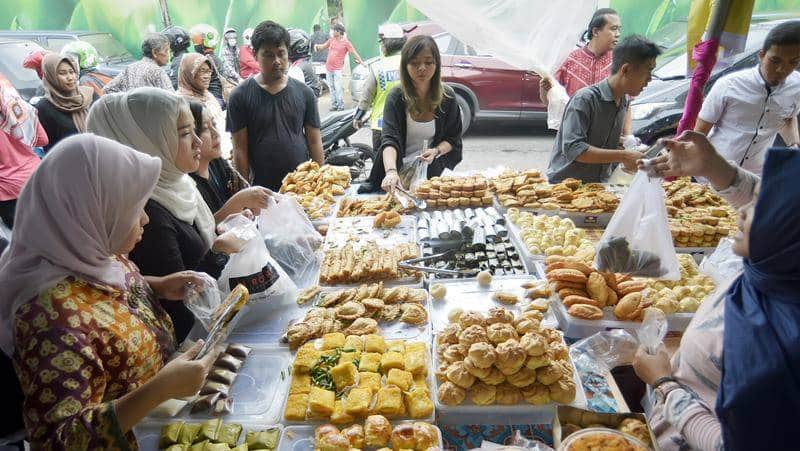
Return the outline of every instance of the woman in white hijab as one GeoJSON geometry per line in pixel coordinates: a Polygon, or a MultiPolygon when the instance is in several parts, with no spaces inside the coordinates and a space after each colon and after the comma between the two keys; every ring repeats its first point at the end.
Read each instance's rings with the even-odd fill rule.
{"type": "MultiPolygon", "coordinates": [[[[112,139],[146,154],[159,158],[162,164],[160,176],[150,199],[144,207],[151,221],[144,229],[142,241],[130,255],[131,260],[136,263],[144,274],[158,276],[186,270],[205,272],[215,278],[219,277],[230,255],[241,250],[241,243],[232,236],[216,236],[214,217],[188,174],[198,169],[200,158],[199,138],[194,134],[194,120],[186,100],[176,95],[157,88],[139,88],[129,92],[103,96],[91,110],[87,122],[87,127],[90,132],[112,139]]],[[[173,319],[178,340],[182,341],[192,328],[194,317],[183,303],[161,303],[173,319]]]]}
{"type": "Polygon", "coordinates": [[[215,356],[194,360],[200,345],[167,364],[175,346],[171,321],[155,299],[181,300],[186,282],[199,282],[199,275],[186,272],[163,277],[144,277],[124,256],[135,247],[148,220],[143,208],[159,177],[161,161],[104,138],[83,134],[65,138],[49,152],[20,194],[14,238],[0,260],[0,347],[15,360],[18,379],[25,397],[23,409],[28,437],[34,449],[136,449],[132,427],[165,400],[192,395],[200,389],[215,356]]]}

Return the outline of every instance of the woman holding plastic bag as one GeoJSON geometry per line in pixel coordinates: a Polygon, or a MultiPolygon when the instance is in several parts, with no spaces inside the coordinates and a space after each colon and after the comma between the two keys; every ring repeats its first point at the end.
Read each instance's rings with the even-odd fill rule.
{"type": "MultiPolygon", "coordinates": [[[[144,208],[151,221],[145,227],[141,242],[129,256],[145,274],[159,276],[186,270],[193,270],[219,277],[230,256],[243,248],[243,241],[231,232],[217,236],[214,217],[188,174],[198,169],[200,155],[199,140],[194,132],[194,120],[187,101],[179,96],[157,88],[139,88],[126,93],[106,95],[97,102],[91,111],[87,121],[88,130],[98,135],[110,138],[161,160],[161,171],[158,182],[144,208]]],[[[183,303],[161,302],[173,321],[177,338],[180,342],[187,336],[194,323],[194,316],[183,303]]]]}
{"type": "Polygon", "coordinates": [[[441,81],[441,56],[436,42],[429,36],[414,36],[404,46],[401,53],[401,85],[392,89],[385,103],[382,142],[368,181],[359,188],[359,192],[371,192],[380,189],[389,192],[402,185],[401,172],[407,174],[407,181],[416,180],[421,163],[427,165],[426,169],[422,167],[428,178],[440,175],[446,168],[453,169],[462,159],[462,125],[460,112],[454,91],[441,81]]]}

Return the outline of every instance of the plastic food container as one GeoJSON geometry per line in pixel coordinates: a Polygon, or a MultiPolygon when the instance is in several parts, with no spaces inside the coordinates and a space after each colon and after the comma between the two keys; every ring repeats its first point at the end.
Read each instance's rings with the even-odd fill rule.
{"type": "MultiPolygon", "coordinates": [[[[312,451],[315,449],[314,442],[315,431],[317,426],[287,426],[283,431],[279,445],[278,451],[312,451]]],[[[444,449],[441,430],[429,421],[422,421],[433,425],[437,430],[439,441],[439,449],[444,449]]],[[[413,421],[403,421],[397,422],[391,421],[393,427],[403,424],[413,423],[413,421]]],[[[365,450],[375,450],[379,448],[366,447],[365,450]]],[[[363,423],[354,423],[356,424],[364,424],[363,423]]]]}
{"type": "MultiPolygon", "coordinates": [[[[160,436],[162,427],[167,424],[183,421],[186,423],[202,423],[206,420],[200,420],[190,419],[188,420],[176,419],[165,420],[161,421],[145,421],[134,427],[134,431],[139,447],[143,451],[156,451],[160,449],[159,444],[160,436]]],[[[239,444],[244,443],[247,432],[278,429],[282,438],[283,434],[283,426],[279,424],[272,425],[251,421],[231,421],[224,419],[223,423],[236,423],[242,425],[243,429],[239,440],[239,444]]],[[[282,449],[279,437],[278,449],[282,449]]]]}
{"type": "Polygon", "coordinates": [[[612,429],[600,428],[587,428],[572,434],[563,441],[557,451],[647,451],[649,448],[640,441],[628,435],[612,429]],[[596,441],[605,438],[606,438],[608,445],[604,446],[596,441]]]}

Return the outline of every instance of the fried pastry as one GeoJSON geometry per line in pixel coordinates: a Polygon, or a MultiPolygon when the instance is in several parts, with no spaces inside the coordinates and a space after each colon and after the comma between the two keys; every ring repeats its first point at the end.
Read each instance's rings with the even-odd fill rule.
{"type": "Polygon", "coordinates": [[[494,404],[496,399],[497,387],[483,383],[477,383],[468,390],[468,396],[473,403],[477,405],[489,405],[494,404]]]}
{"type": "Polygon", "coordinates": [[[495,362],[497,358],[494,347],[486,342],[478,342],[472,344],[469,348],[468,355],[474,365],[478,368],[490,368],[495,362]]]}
{"type": "Polygon", "coordinates": [[[496,344],[502,343],[508,340],[515,340],[519,338],[515,328],[511,324],[503,323],[496,323],[490,325],[486,330],[487,337],[491,343],[496,344]]]}
{"type": "Polygon", "coordinates": [[[462,388],[449,381],[447,381],[439,386],[438,397],[439,402],[445,405],[457,405],[462,403],[466,396],[466,391],[462,388]]]}
{"type": "Polygon", "coordinates": [[[472,386],[475,381],[475,377],[468,372],[464,366],[464,362],[455,362],[448,367],[446,374],[448,380],[462,388],[466,389],[472,386]]]}

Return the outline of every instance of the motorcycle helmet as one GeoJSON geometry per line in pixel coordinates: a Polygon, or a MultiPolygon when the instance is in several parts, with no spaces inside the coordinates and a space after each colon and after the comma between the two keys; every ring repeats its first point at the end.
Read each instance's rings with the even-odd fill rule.
{"type": "Polygon", "coordinates": [[[254,28],[248,28],[246,29],[245,29],[242,35],[243,40],[246,45],[251,46],[251,39],[254,32],[254,28]]]}
{"type": "Polygon", "coordinates": [[[88,43],[80,40],[76,40],[68,43],[63,47],[60,53],[62,55],[70,57],[78,63],[80,70],[86,70],[95,68],[100,62],[100,56],[95,47],[88,43]]]}
{"type": "Polygon", "coordinates": [[[175,54],[182,52],[189,48],[190,44],[190,37],[188,33],[184,28],[177,26],[170,26],[160,33],[169,40],[172,53],[175,54]]]}
{"type": "Polygon", "coordinates": [[[310,46],[310,39],[308,34],[303,30],[294,28],[288,30],[290,38],[290,45],[288,51],[290,60],[294,61],[299,59],[308,57],[311,53],[310,46]]]}
{"type": "Polygon", "coordinates": [[[198,24],[191,28],[190,33],[193,41],[195,45],[201,45],[205,48],[212,49],[216,49],[220,40],[220,36],[217,30],[208,24],[198,24]]]}

